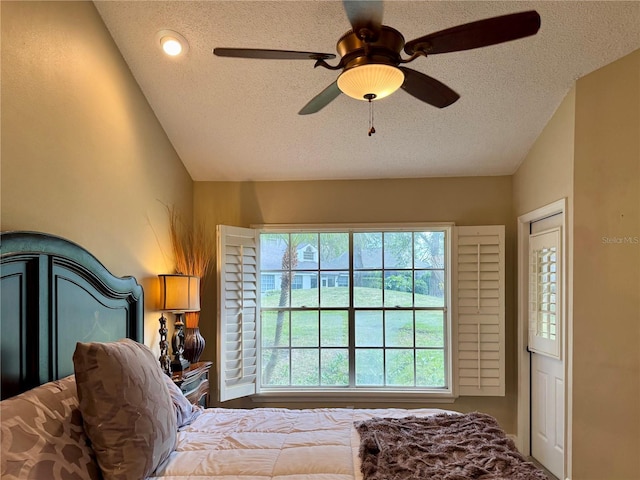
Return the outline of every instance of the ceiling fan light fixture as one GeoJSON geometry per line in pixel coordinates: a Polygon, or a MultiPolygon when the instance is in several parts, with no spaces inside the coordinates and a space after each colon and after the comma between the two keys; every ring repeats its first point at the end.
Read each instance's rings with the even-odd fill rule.
{"type": "Polygon", "coordinates": [[[353,98],[366,101],[369,101],[371,94],[375,95],[373,99],[378,100],[392,94],[404,84],[404,75],[401,70],[393,66],[385,64],[366,64],[356,66],[348,69],[341,73],[337,81],[339,89],[345,94],[353,98]]]}
{"type": "Polygon", "coordinates": [[[175,31],[167,30],[162,30],[157,33],[156,37],[164,53],[173,57],[179,56],[185,54],[188,50],[188,43],[184,37],[175,31]]]}

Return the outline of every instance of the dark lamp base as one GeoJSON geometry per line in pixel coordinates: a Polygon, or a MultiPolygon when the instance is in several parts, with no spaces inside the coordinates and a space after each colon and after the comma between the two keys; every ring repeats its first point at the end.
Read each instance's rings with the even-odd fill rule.
{"type": "Polygon", "coordinates": [[[174,358],[171,364],[171,368],[172,372],[181,372],[187,369],[190,365],[189,361],[184,358],[174,358]]]}

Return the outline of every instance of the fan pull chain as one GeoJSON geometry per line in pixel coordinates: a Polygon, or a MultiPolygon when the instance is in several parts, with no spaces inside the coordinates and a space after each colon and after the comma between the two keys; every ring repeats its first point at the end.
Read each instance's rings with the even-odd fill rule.
{"type": "Polygon", "coordinates": [[[369,106],[369,125],[368,136],[372,136],[376,131],[373,124],[374,124],[374,110],[372,100],[377,97],[376,96],[375,94],[367,94],[363,97],[368,100],[369,106]]]}

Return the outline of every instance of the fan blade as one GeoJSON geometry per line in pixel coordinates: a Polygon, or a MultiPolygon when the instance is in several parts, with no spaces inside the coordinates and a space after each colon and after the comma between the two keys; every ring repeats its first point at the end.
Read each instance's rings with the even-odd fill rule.
{"type": "Polygon", "coordinates": [[[404,67],[398,67],[405,74],[405,79],[401,88],[414,97],[433,106],[440,108],[444,108],[456,102],[460,97],[456,92],[436,79],[417,71],[404,67]]]}
{"type": "Polygon", "coordinates": [[[215,56],[240,58],[263,59],[301,60],[333,59],[337,56],[334,54],[311,52],[279,50],[259,49],[232,48],[214,48],[213,52],[215,56]]]}
{"type": "Polygon", "coordinates": [[[406,43],[404,50],[409,56],[418,51],[423,50],[430,55],[471,49],[493,45],[537,34],[541,24],[540,15],[535,11],[526,11],[482,20],[450,28],[415,39],[406,43]]]}
{"type": "Polygon", "coordinates": [[[362,29],[368,30],[373,36],[371,39],[376,39],[382,26],[383,8],[383,2],[376,0],[344,0],[343,3],[344,8],[354,33],[359,37],[362,29]]]}
{"type": "Polygon", "coordinates": [[[309,102],[297,113],[300,115],[304,115],[316,113],[326,106],[341,94],[341,92],[337,85],[337,81],[335,81],[326,88],[309,102]]]}

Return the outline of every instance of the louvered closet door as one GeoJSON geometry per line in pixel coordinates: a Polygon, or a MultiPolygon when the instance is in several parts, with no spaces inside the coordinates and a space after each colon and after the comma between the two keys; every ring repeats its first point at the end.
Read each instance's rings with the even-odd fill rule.
{"type": "Polygon", "coordinates": [[[257,357],[257,335],[259,310],[258,303],[258,262],[257,231],[249,229],[226,226],[217,226],[217,274],[219,290],[218,339],[219,358],[223,360],[218,364],[219,392],[219,400],[224,401],[249,395],[256,393],[256,379],[258,366],[257,357]]]}
{"type": "Polygon", "coordinates": [[[504,279],[505,273],[504,226],[484,226],[480,227],[456,227],[457,247],[454,259],[456,270],[454,294],[456,326],[455,341],[457,352],[457,394],[462,395],[482,395],[503,396],[505,392],[505,362],[504,279]]]}

